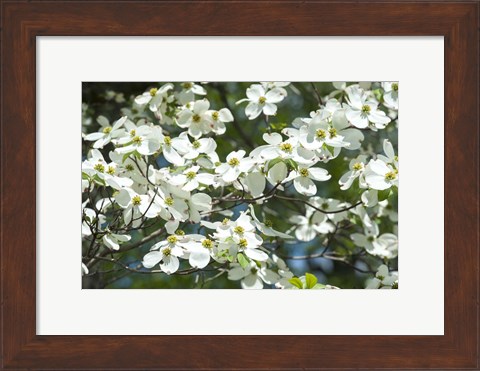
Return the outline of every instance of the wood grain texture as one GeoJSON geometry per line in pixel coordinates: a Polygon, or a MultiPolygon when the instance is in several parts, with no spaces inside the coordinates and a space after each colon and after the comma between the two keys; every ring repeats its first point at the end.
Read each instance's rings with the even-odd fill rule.
{"type": "Polygon", "coordinates": [[[2,369],[182,369],[205,368],[228,369],[310,369],[437,368],[478,369],[479,179],[479,74],[479,2],[350,2],[244,1],[230,2],[200,1],[150,2],[76,1],[2,1],[1,79],[1,251],[2,369]],[[254,35],[313,35],[404,36],[445,35],[445,336],[137,336],[35,336],[35,285],[36,207],[35,37],[43,35],[213,35],[217,36],[254,35]]]}

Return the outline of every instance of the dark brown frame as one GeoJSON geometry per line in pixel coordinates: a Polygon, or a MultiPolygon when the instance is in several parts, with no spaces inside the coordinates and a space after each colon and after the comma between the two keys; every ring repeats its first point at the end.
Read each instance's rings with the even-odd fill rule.
{"type": "Polygon", "coordinates": [[[479,1],[451,2],[420,1],[416,2],[355,2],[330,3],[326,1],[239,1],[235,2],[215,1],[13,1],[3,0],[2,4],[1,109],[1,249],[2,369],[178,369],[211,368],[222,369],[367,368],[436,368],[479,369],[478,313],[479,233],[479,1]],[[405,36],[444,35],[445,42],[445,336],[37,336],[35,332],[36,292],[35,256],[36,232],[36,124],[35,117],[36,37],[45,35],[318,35],[405,36]]]}

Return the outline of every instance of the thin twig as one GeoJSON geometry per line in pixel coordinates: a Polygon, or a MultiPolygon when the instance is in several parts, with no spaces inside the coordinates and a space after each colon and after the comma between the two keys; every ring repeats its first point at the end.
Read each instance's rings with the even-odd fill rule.
{"type": "Polygon", "coordinates": [[[337,210],[332,211],[324,210],[320,208],[317,207],[309,202],[305,200],[299,199],[283,196],[277,194],[273,197],[296,202],[301,202],[311,207],[316,210],[325,214],[332,214],[344,212],[354,208],[362,204],[362,201],[357,202],[357,203],[345,208],[337,210]]]}

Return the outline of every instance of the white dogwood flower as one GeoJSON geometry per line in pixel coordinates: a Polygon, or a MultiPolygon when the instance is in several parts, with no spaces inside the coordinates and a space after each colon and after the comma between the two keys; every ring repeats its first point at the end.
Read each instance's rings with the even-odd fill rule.
{"type": "Polygon", "coordinates": [[[290,172],[290,175],[286,178],[284,182],[293,181],[295,189],[301,194],[308,196],[314,196],[317,192],[317,187],[313,180],[318,181],[325,181],[330,180],[331,176],[328,171],[322,168],[316,167],[299,166],[298,170],[294,170],[290,172]]]}
{"type": "Polygon", "coordinates": [[[240,266],[233,265],[233,267],[228,273],[228,278],[231,280],[241,280],[241,284],[242,288],[247,289],[263,289],[265,283],[269,285],[275,284],[280,278],[276,273],[270,270],[264,265],[259,266],[254,263],[250,263],[245,269],[240,266]]]}
{"type": "Polygon", "coordinates": [[[119,250],[120,246],[118,246],[122,243],[129,241],[132,237],[130,235],[120,234],[110,233],[106,233],[102,238],[103,243],[109,248],[113,250],[119,250]]]}
{"type": "Polygon", "coordinates": [[[168,83],[158,88],[152,88],[148,91],[140,95],[135,98],[135,103],[141,106],[148,104],[151,112],[157,112],[164,101],[166,100],[169,90],[173,89],[173,84],[168,83]]]}
{"type": "Polygon", "coordinates": [[[237,101],[236,104],[238,104],[247,101],[249,102],[245,109],[245,113],[249,120],[252,120],[256,118],[263,112],[267,116],[273,116],[277,113],[277,108],[276,104],[282,101],[286,95],[285,89],[281,88],[273,88],[272,90],[266,91],[262,85],[258,84],[253,84],[246,91],[247,98],[237,101]]]}
{"type": "Polygon", "coordinates": [[[356,86],[352,85],[347,89],[348,99],[347,97],[348,105],[346,111],[346,117],[352,125],[358,128],[366,128],[371,122],[377,129],[383,129],[391,120],[384,112],[378,109],[378,103],[368,98],[363,90],[356,86]]]}
{"type": "Polygon", "coordinates": [[[180,264],[179,257],[183,257],[185,253],[183,246],[181,245],[179,236],[175,235],[170,235],[167,239],[152,246],[151,251],[144,256],[142,263],[145,268],[152,268],[156,265],[159,264],[161,270],[168,274],[174,274],[178,269],[180,264]]]}
{"type": "Polygon", "coordinates": [[[178,93],[177,97],[179,101],[181,104],[185,104],[194,100],[195,99],[195,95],[201,95],[203,96],[207,94],[207,92],[204,87],[200,85],[193,82],[185,82],[181,83],[182,91],[178,93]]]}
{"type": "Polygon", "coordinates": [[[365,248],[368,253],[383,258],[391,259],[397,256],[398,250],[398,239],[396,235],[391,233],[386,233],[379,235],[378,225],[374,222],[371,227],[364,230],[364,234],[355,233],[350,236],[352,240],[357,246],[365,248]]]}
{"type": "Polygon", "coordinates": [[[399,105],[398,96],[398,92],[399,86],[398,82],[383,82],[382,85],[384,92],[383,97],[385,105],[389,108],[396,110],[398,110],[398,103],[399,105]]]}
{"type": "Polygon", "coordinates": [[[127,116],[124,116],[114,122],[112,126],[110,124],[107,118],[103,116],[99,116],[96,121],[101,125],[100,132],[93,133],[86,135],[84,139],[88,141],[95,141],[93,148],[102,148],[109,143],[114,139],[119,137],[123,135],[125,131],[122,127],[127,120],[127,116]]]}
{"type": "Polygon", "coordinates": [[[379,159],[375,160],[371,160],[368,164],[364,173],[365,177],[365,181],[369,187],[378,190],[384,190],[392,187],[393,186],[398,186],[398,170],[394,168],[390,165],[379,159]]]}
{"type": "Polygon", "coordinates": [[[254,163],[252,159],[243,157],[247,154],[244,150],[238,150],[230,153],[226,158],[226,163],[222,164],[215,169],[215,172],[220,175],[224,182],[230,183],[236,180],[242,172],[247,172],[253,167],[254,163]]]}
{"type": "Polygon", "coordinates": [[[206,134],[211,131],[210,123],[211,121],[211,115],[208,111],[210,106],[210,102],[206,99],[202,99],[194,102],[192,109],[185,109],[179,113],[177,121],[177,125],[182,128],[188,128],[189,135],[196,139],[200,138],[204,134],[206,134]]]}

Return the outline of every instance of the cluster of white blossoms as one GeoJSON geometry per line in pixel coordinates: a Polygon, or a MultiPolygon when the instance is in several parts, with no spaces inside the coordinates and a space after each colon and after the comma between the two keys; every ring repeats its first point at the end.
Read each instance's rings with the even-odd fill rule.
{"type": "MultiPolygon", "coordinates": [[[[377,133],[397,124],[398,83],[334,85],[339,89],[319,101],[319,108],[279,130],[272,130],[268,123],[288,100],[293,86],[287,82],[251,84],[237,104],[248,102],[245,108],[246,122],[234,117],[225,100],[225,107],[213,107],[208,99],[209,85],[188,82],[160,85],[138,95],[131,106],[122,110],[123,115],[111,122],[104,116],[98,116],[99,131],[83,135],[90,149],[82,164],[82,190],[84,194],[82,234],[88,248],[82,262],[84,274],[100,259],[143,245],[136,241],[155,242],[143,255],[140,269],[170,275],[213,270],[233,281],[240,281],[241,288],[292,288],[305,286],[305,277],[297,281],[279,252],[279,248],[317,239],[331,241],[345,225],[350,225],[341,236],[350,240],[352,252],[369,254],[383,263],[397,256],[398,244],[395,230],[381,231],[380,219],[385,218],[395,222],[397,217],[388,200],[398,187],[399,171],[398,160],[391,142],[384,138],[382,154],[362,147],[366,130],[377,133]],[[237,143],[224,158],[216,152],[229,126],[235,123],[246,127],[254,120],[265,121],[268,128],[262,136],[263,143],[252,150],[237,143]],[[317,196],[323,185],[332,183],[343,192],[358,187],[358,198],[347,201],[317,196]],[[267,206],[275,201],[294,205],[283,220],[289,227],[283,232],[276,229],[269,218],[276,213],[267,206]],[[335,178],[325,167],[329,162],[342,159],[341,153],[349,164],[347,172],[335,178]]],[[[369,283],[368,288],[393,287],[387,265],[382,265],[373,283],[369,283]]],[[[314,283],[314,288],[333,288],[314,283]]],[[[329,257],[327,247],[324,256],[329,257]]]]}

